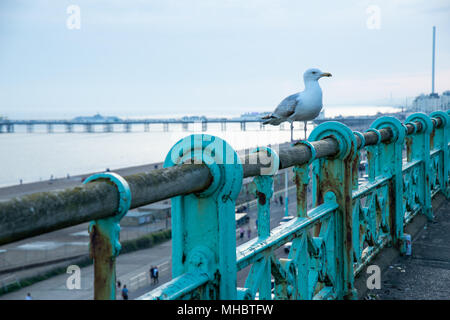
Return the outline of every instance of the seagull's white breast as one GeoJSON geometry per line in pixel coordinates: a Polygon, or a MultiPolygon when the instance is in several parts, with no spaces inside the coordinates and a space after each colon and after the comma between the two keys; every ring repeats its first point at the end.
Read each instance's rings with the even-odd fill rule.
{"type": "Polygon", "coordinates": [[[317,81],[310,86],[306,87],[304,91],[299,93],[298,98],[298,103],[295,109],[294,114],[290,118],[294,121],[299,121],[312,120],[318,116],[322,108],[322,91],[317,81]]]}

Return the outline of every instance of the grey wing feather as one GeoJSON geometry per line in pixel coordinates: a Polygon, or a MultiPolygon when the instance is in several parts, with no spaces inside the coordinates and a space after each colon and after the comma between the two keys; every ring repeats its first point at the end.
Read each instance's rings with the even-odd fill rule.
{"type": "Polygon", "coordinates": [[[264,124],[278,125],[285,121],[288,121],[288,118],[295,113],[295,109],[299,102],[298,97],[299,99],[299,93],[296,93],[287,97],[283,100],[281,102],[274,111],[273,113],[261,118],[264,120],[263,123],[264,124]]]}
{"type": "Polygon", "coordinates": [[[287,118],[292,115],[295,111],[295,107],[297,106],[298,100],[298,93],[296,93],[285,98],[277,107],[273,113],[274,114],[278,116],[278,117],[287,118]]]}

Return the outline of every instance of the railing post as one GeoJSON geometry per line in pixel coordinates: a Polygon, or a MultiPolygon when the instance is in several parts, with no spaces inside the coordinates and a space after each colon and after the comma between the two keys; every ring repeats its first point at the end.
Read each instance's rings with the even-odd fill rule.
{"type": "Polygon", "coordinates": [[[361,142],[360,146],[357,150],[355,158],[353,162],[353,183],[352,181],[353,186],[353,190],[357,190],[359,186],[359,168],[361,156],[361,151],[365,146],[365,139],[363,134],[357,131],[353,131],[354,135],[358,136],[361,142]]]}
{"type": "Polygon", "coordinates": [[[422,161],[420,179],[421,181],[420,196],[422,204],[422,212],[429,220],[433,220],[433,213],[431,204],[430,161],[430,136],[433,130],[433,124],[429,116],[423,113],[413,113],[406,119],[406,123],[417,122],[421,122],[421,131],[407,137],[406,140],[408,159],[408,161],[422,161]]]}
{"type": "MultiPolygon", "coordinates": [[[[279,168],[279,158],[276,152],[270,148],[266,147],[259,147],[251,152],[253,153],[258,152],[261,163],[265,164],[268,162],[270,163],[270,167],[261,170],[261,175],[256,176],[253,180],[253,184],[251,188],[258,200],[258,214],[257,218],[258,224],[258,240],[262,241],[270,236],[270,200],[273,194],[273,175],[277,173],[279,168]]],[[[252,265],[246,282],[245,287],[249,289],[250,294],[254,296],[259,288],[259,299],[264,300],[271,300],[271,266],[270,259],[262,259],[253,265],[252,265]]]]}
{"type": "Polygon", "coordinates": [[[309,138],[310,141],[317,141],[327,137],[332,137],[338,142],[340,149],[338,154],[333,157],[324,158],[320,158],[313,163],[313,195],[314,207],[324,203],[325,194],[330,191],[336,196],[336,201],[339,205],[336,218],[336,252],[337,260],[336,273],[335,277],[337,281],[336,286],[337,299],[357,299],[357,293],[354,287],[353,252],[353,226],[352,193],[354,177],[353,164],[356,154],[356,139],[352,131],[342,123],[332,121],[323,123],[314,129],[309,138]]]}
{"type": "Polygon", "coordinates": [[[293,170],[294,172],[294,178],[296,186],[297,213],[297,217],[307,217],[307,204],[308,200],[307,193],[308,187],[310,180],[310,166],[316,158],[316,151],[313,145],[307,141],[300,140],[293,145],[304,144],[309,148],[311,153],[311,157],[308,163],[300,166],[294,166],[293,170]]]}
{"type": "Polygon", "coordinates": [[[266,147],[259,147],[251,152],[254,153],[259,152],[259,158],[265,160],[260,163],[264,163],[268,162],[263,158],[266,158],[265,152],[270,160],[270,167],[262,170],[261,175],[254,177],[252,186],[251,187],[252,191],[258,199],[257,205],[258,211],[257,219],[258,223],[258,238],[263,239],[270,235],[270,200],[273,194],[273,176],[278,172],[279,166],[279,158],[276,152],[270,148],[266,147]]]}
{"type": "Polygon", "coordinates": [[[433,144],[430,148],[437,149],[441,149],[441,154],[442,168],[441,175],[439,178],[441,186],[441,191],[447,199],[450,199],[450,185],[449,181],[450,167],[450,157],[448,145],[450,136],[449,127],[450,129],[450,117],[447,112],[437,111],[430,114],[431,117],[440,118],[442,122],[442,124],[439,128],[435,128],[435,132],[433,144]]]}
{"type": "Polygon", "coordinates": [[[172,277],[175,278],[186,273],[207,273],[209,280],[208,289],[200,292],[199,299],[236,299],[236,238],[235,201],[241,189],[243,176],[243,171],[240,159],[237,154],[225,141],[213,136],[202,134],[195,134],[180,140],[173,146],[166,158],[164,164],[166,168],[185,163],[204,164],[208,166],[213,180],[210,186],[203,192],[196,194],[190,194],[172,198],[172,277]]]}
{"type": "Polygon", "coordinates": [[[378,161],[377,160],[379,156],[379,145],[381,142],[381,135],[379,131],[374,128],[370,128],[365,131],[366,132],[374,132],[378,137],[377,143],[374,145],[367,146],[366,148],[368,167],[368,178],[369,182],[375,182],[377,175],[380,175],[380,172],[383,172],[382,167],[383,169],[383,165],[378,161]]]}
{"type": "Polygon", "coordinates": [[[116,300],[116,283],[115,260],[121,250],[121,246],[119,241],[120,233],[120,221],[130,208],[131,200],[131,192],[128,184],[125,179],[115,173],[109,172],[105,173],[95,174],[87,178],[84,182],[84,184],[100,179],[108,179],[117,186],[119,194],[119,203],[117,215],[109,218],[93,221],[89,224],[90,241],[90,245],[89,249],[91,258],[94,260],[94,300],[116,300]]]}
{"type": "MultiPolygon", "coordinates": [[[[402,149],[406,133],[405,127],[399,120],[393,117],[382,117],[375,120],[371,125],[371,129],[378,130],[386,128],[390,128],[392,132],[392,137],[389,141],[381,143],[380,142],[376,145],[367,147],[368,153],[373,155],[376,151],[376,156],[370,156],[369,168],[375,167],[373,171],[376,179],[383,177],[390,178],[388,196],[384,200],[389,209],[389,216],[384,216],[382,210],[380,219],[383,232],[390,232],[393,244],[403,251],[403,233],[404,223],[403,200],[403,185],[402,162],[402,149]]],[[[378,197],[384,197],[384,195],[378,195],[378,197]]]]}

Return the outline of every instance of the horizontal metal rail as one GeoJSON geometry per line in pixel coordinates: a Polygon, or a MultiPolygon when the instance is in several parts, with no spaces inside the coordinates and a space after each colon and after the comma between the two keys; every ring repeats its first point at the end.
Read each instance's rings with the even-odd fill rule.
{"type": "MultiPolygon", "coordinates": [[[[103,180],[59,191],[35,193],[0,202],[0,245],[16,241],[41,234],[95,220],[107,218],[116,215],[119,202],[119,195],[114,184],[106,180],[103,180]]],[[[124,177],[129,184],[132,195],[131,208],[136,208],[176,196],[203,191],[212,183],[212,177],[210,171],[206,165],[196,164],[185,164],[174,167],[154,170],[124,177]]],[[[307,146],[302,144],[279,149],[280,169],[308,163],[312,156],[311,151],[307,146]]],[[[322,158],[336,155],[340,149],[338,143],[334,138],[330,137],[312,143],[316,151],[316,158],[322,158]]],[[[258,154],[252,154],[241,157],[244,178],[256,176],[267,166],[258,162],[258,154]]],[[[379,136],[374,132],[370,131],[362,133],[365,139],[365,146],[378,144],[379,136]]],[[[420,122],[405,124],[407,135],[423,130],[420,122]]],[[[393,135],[389,128],[379,129],[382,143],[389,141],[393,135]]],[[[432,117],[433,125],[437,128],[442,125],[442,119],[432,117]]],[[[358,149],[362,143],[358,135],[355,135],[358,149]]]]}

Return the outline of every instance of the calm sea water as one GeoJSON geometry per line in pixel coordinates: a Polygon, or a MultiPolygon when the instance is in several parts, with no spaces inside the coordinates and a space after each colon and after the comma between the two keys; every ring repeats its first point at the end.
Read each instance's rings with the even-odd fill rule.
{"type": "MultiPolygon", "coordinates": [[[[115,132],[109,133],[103,133],[103,125],[95,126],[96,133],[83,133],[84,127],[75,127],[75,133],[65,133],[65,127],[54,126],[54,133],[48,134],[45,126],[35,126],[35,133],[27,133],[25,127],[17,125],[13,134],[0,133],[0,186],[17,185],[21,178],[24,183],[47,180],[51,177],[59,178],[92,172],[105,170],[105,168],[115,169],[163,161],[171,147],[180,139],[190,134],[201,132],[201,123],[192,126],[188,132],[182,131],[181,125],[171,125],[169,132],[163,132],[162,125],[152,125],[149,132],[144,132],[144,127],[140,125],[134,125],[129,133],[123,132],[122,125],[114,125],[115,132]]],[[[286,131],[280,131],[279,127],[269,126],[262,132],[257,124],[247,123],[245,132],[241,131],[239,124],[227,124],[227,132],[220,131],[220,124],[209,124],[207,133],[218,136],[226,140],[234,149],[239,150],[264,145],[286,142],[290,140],[289,124],[285,124],[286,131]]],[[[386,113],[392,109],[376,107],[368,108],[355,107],[349,108],[332,110],[326,113],[327,116],[344,115],[373,114],[379,111],[386,113]]],[[[303,138],[303,124],[297,123],[294,138],[298,139],[303,138]]],[[[312,126],[307,129],[312,130],[312,126]]]]}

